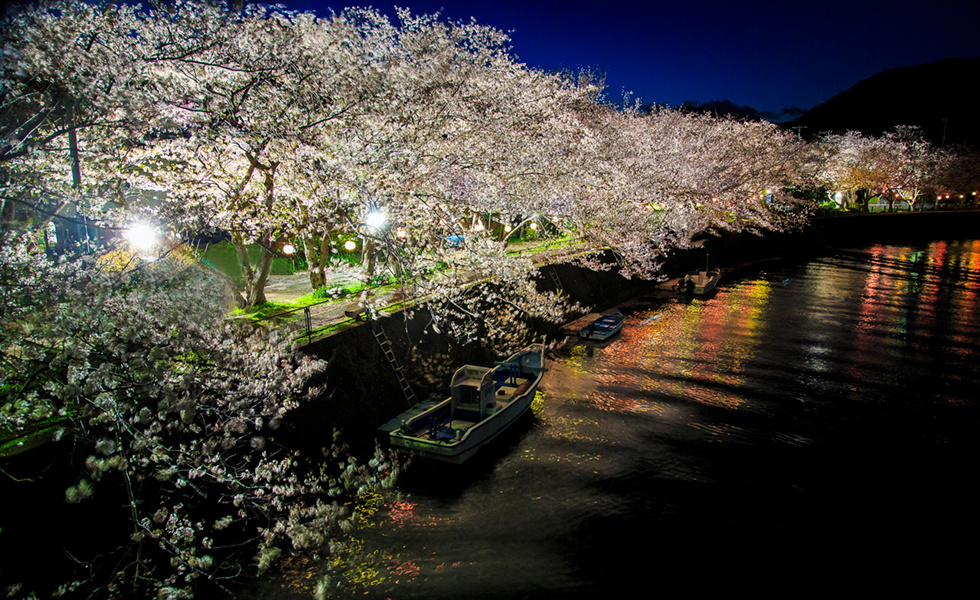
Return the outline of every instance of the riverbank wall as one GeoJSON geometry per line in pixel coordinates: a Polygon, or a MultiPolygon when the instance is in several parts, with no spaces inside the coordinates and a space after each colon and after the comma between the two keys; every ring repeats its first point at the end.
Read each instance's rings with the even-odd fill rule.
{"type": "Polygon", "coordinates": [[[980,236],[980,211],[926,211],[928,212],[868,214],[829,218],[815,219],[813,227],[818,236],[816,240],[822,245],[831,246],[907,243],[935,240],[976,239],[980,236]]]}
{"type": "MultiPolygon", "coordinates": [[[[398,380],[395,369],[379,342],[379,334],[389,342],[391,350],[417,401],[448,397],[450,380],[456,369],[464,364],[491,365],[500,358],[476,341],[462,344],[435,330],[430,312],[417,308],[410,313],[399,312],[347,329],[303,347],[304,351],[330,361],[326,396],[301,405],[288,416],[286,426],[279,431],[281,440],[305,453],[317,453],[328,444],[334,428],[342,430],[342,438],[357,453],[367,452],[373,444],[379,427],[411,406],[398,380]]],[[[656,291],[658,282],[625,278],[613,271],[597,272],[567,264],[541,266],[538,290],[559,291],[568,298],[588,308],[600,311],[637,296],[656,291]]],[[[560,338],[560,323],[534,322],[531,326],[549,342],[560,338]]],[[[604,257],[609,262],[613,261],[612,255],[604,257]]]]}
{"type": "MultiPolygon", "coordinates": [[[[303,350],[331,361],[327,394],[294,410],[280,436],[306,453],[319,453],[319,449],[329,445],[334,427],[343,430],[343,439],[358,451],[368,451],[373,445],[378,427],[410,406],[396,375],[376,336],[380,330],[389,341],[392,351],[417,400],[447,397],[451,374],[462,364],[490,365],[498,358],[477,342],[462,345],[433,330],[431,317],[425,310],[416,310],[408,319],[406,313],[397,313],[317,341],[303,350]]],[[[708,238],[702,246],[670,254],[663,266],[663,276],[676,277],[707,264],[725,269],[725,279],[734,279],[771,260],[804,260],[831,247],[849,247],[880,243],[910,243],[941,239],[974,239],[980,236],[980,211],[879,214],[816,219],[801,231],[759,234],[727,233],[708,238]]],[[[599,312],[636,297],[661,292],[656,282],[625,278],[614,271],[596,272],[569,264],[542,266],[538,285],[540,290],[559,290],[571,300],[599,312]]],[[[552,340],[560,338],[559,324],[535,323],[535,328],[552,340]]]]}

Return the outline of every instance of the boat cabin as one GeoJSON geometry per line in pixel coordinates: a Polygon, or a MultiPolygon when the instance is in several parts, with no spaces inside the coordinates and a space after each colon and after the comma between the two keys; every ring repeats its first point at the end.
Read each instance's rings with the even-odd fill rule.
{"type": "Polygon", "coordinates": [[[488,416],[488,410],[493,407],[495,399],[495,386],[493,385],[492,368],[486,367],[466,365],[458,369],[454,375],[451,384],[451,419],[457,420],[477,422],[488,416]]]}
{"type": "Polygon", "coordinates": [[[454,375],[451,384],[451,420],[455,422],[479,422],[507,404],[515,397],[525,392],[531,383],[526,377],[522,377],[524,368],[521,364],[497,363],[497,368],[467,365],[458,369],[454,375]]]}

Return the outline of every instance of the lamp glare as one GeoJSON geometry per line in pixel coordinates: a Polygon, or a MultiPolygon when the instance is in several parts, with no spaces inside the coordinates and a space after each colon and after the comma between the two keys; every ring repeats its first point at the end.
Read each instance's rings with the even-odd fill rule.
{"type": "Polygon", "coordinates": [[[125,235],[126,239],[137,249],[143,251],[149,250],[155,246],[157,242],[157,235],[153,228],[145,224],[136,224],[126,230],[125,235]]]}
{"type": "Polygon", "coordinates": [[[385,224],[386,220],[386,216],[382,212],[376,211],[370,211],[366,217],[365,222],[368,227],[372,229],[379,229],[385,224]]]}

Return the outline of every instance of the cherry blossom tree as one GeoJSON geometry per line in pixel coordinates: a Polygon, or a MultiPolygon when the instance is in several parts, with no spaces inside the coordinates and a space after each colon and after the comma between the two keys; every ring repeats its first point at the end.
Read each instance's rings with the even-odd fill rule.
{"type": "Polygon", "coordinates": [[[311,188],[309,170],[320,177],[332,177],[330,149],[321,144],[326,129],[346,126],[345,115],[372,94],[369,67],[361,58],[363,38],[355,27],[341,19],[317,20],[311,15],[253,9],[223,20],[221,29],[206,47],[195,46],[194,27],[179,29],[167,36],[180,42],[171,46],[156,42],[157,55],[149,58],[166,65],[168,89],[166,118],[154,124],[160,134],[144,142],[129,160],[140,167],[132,172],[171,190],[166,216],[186,227],[211,227],[230,231],[246,280],[244,304],[251,306],[264,302],[264,287],[274,257],[288,239],[302,233],[315,222],[332,215],[331,196],[317,195],[326,191],[322,181],[311,188]],[[259,244],[263,253],[255,266],[249,260],[247,244],[259,244]]]}
{"type": "Polygon", "coordinates": [[[597,243],[614,249],[625,273],[655,278],[665,254],[674,248],[689,246],[692,234],[715,229],[782,229],[803,223],[809,213],[805,204],[789,195],[785,189],[802,177],[806,162],[812,158],[805,145],[768,124],[741,122],[660,109],[644,115],[637,110],[617,111],[594,104],[578,115],[588,133],[576,149],[575,164],[578,186],[569,191],[575,228],[597,243]]]}
{"type": "Polygon", "coordinates": [[[895,198],[901,198],[909,203],[911,211],[915,209],[915,205],[927,187],[935,184],[937,177],[948,160],[945,152],[935,147],[924,138],[919,128],[911,126],[899,126],[884,135],[885,140],[889,143],[895,156],[895,170],[893,175],[892,192],[887,195],[889,211],[893,211],[895,198]]]}
{"type": "Polygon", "coordinates": [[[954,152],[943,155],[940,161],[937,176],[930,189],[935,193],[963,195],[965,207],[978,208],[978,195],[980,195],[980,153],[968,148],[959,148],[954,152]]]}
{"type": "Polygon", "coordinates": [[[869,137],[856,132],[830,135],[818,143],[827,161],[817,176],[833,192],[857,193],[863,207],[869,197],[878,196],[887,202],[889,211],[893,211],[896,198],[902,198],[913,207],[927,186],[934,185],[946,159],[945,154],[924,140],[917,128],[900,126],[880,137],[869,137]]]}
{"type": "Polygon", "coordinates": [[[105,184],[105,180],[82,165],[117,144],[121,133],[144,120],[153,107],[154,88],[148,75],[151,65],[137,61],[129,33],[141,26],[132,8],[106,8],[79,2],[44,2],[9,13],[1,28],[3,52],[0,62],[3,77],[0,128],[0,192],[3,202],[3,234],[10,233],[17,209],[21,218],[46,219],[64,217],[70,206],[88,214],[105,203],[104,193],[91,194],[92,186],[105,184]]]}
{"type": "Polygon", "coordinates": [[[897,168],[897,159],[892,146],[885,139],[865,136],[857,132],[850,131],[844,134],[832,134],[824,138],[821,143],[826,161],[817,178],[831,189],[856,194],[862,209],[866,209],[868,199],[885,193],[891,188],[897,168]]]}
{"type": "MultiPolygon", "coordinates": [[[[457,315],[468,285],[507,265],[508,275],[494,279],[496,285],[516,286],[523,291],[513,297],[528,300],[519,309],[536,316],[540,310],[554,313],[556,298],[534,292],[529,284],[536,272],[528,261],[508,261],[503,244],[493,239],[486,214],[529,214],[545,206],[543,188],[556,179],[534,155],[548,130],[542,123],[558,119],[570,99],[582,93],[558,77],[544,75],[515,62],[503,48],[507,38],[495,30],[470,23],[443,23],[434,16],[414,17],[402,10],[398,27],[373,13],[362,11],[350,17],[371,21],[376,37],[385,40],[383,84],[376,101],[347,128],[334,130],[338,137],[330,142],[335,152],[348,185],[337,193],[346,203],[345,213],[348,229],[364,237],[367,255],[383,249],[388,267],[402,277],[404,297],[421,300],[436,311],[444,308],[457,315]],[[384,214],[384,226],[371,226],[369,214],[384,214]]],[[[364,276],[374,275],[370,260],[364,276]]],[[[463,311],[473,315],[486,315],[486,311],[463,311]]]]}
{"type": "MultiPolygon", "coordinates": [[[[187,256],[149,263],[123,251],[104,249],[53,261],[38,250],[39,220],[11,218],[4,223],[5,243],[0,251],[0,278],[2,422],[4,436],[28,435],[55,424],[58,442],[88,455],[77,482],[65,494],[69,502],[84,501],[97,489],[122,489],[130,536],[113,544],[119,567],[105,580],[92,573],[79,575],[92,590],[116,589],[130,595],[189,596],[197,582],[248,573],[230,547],[252,548],[261,571],[283,552],[308,549],[331,553],[344,552],[342,537],[353,521],[347,505],[371,502],[376,492],[391,487],[399,469],[394,457],[379,453],[364,466],[335,444],[318,460],[305,459],[276,444],[270,434],[297,403],[318,394],[327,363],[295,353],[281,335],[225,322],[228,288],[187,256]]],[[[4,102],[15,114],[4,119],[4,211],[15,202],[37,210],[71,201],[101,208],[109,200],[125,210],[148,210],[131,203],[134,190],[147,185],[166,190],[168,203],[185,202],[184,211],[169,207],[166,214],[191,215],[205,188],[196,176],[213,173],[207,193],[232,190],[222,200],[252,198],[292,212],[296,204],[278,203],[277,178],[295,164],[275,165],[281,154],[296,155],[307,139],[273,130],[267,143],[248,138],[228,123],[241,115],[212,112],[219,124],[209,129],[200,109],[208,107],[207,83],[215,83],[217,101],[235,109],[234,77],[194,81],[195,68],[231,71],[249,60],[223,50],[213,64],[204,64],[213,43],[232,47],[238,34],[266,34],[271,43],[285,43],[268,24],[249,21],[255,10],[234,18],[216,7],[187,3],[164,15],[131,7],[94,7],[79,3],[56,3],[19,16],[4,63],[4,102]],[[46,109],[47,96],[30,92],[40,81],[51,98],[70,97],[76,118],[65,117],[63,108],[46,109]],[[193,149],[213,154],[191,163],[185,153],[195,135],[213,142],[193,149]],[[115,103],[111,91],[126,87],[115,103]]],[[[253,72],[236,75],[259,93],[275,86],[253,72]]],[[[278,230],[242,219],[243,236],[278,230]]],[[[122,224],[131,214],[103,214],[105,225],[122,224]]],[[[289,77],[271,58],[264,64],[274,76],[289,77]]],[[[227,211],[254,209],[225,204],[227,211]]]]}
{"type": "Polygon", "coordinates": [[[330,553],[341,552],[344,531],[352,526],[348,503],[369,502],[372,495],[392,487],[400,467],[395,457],[378,451],[368,464],[360,464],[336,442],[317,460],[305,459],[272,441],[288,411],[321,393],[327,363],[295,352],[281,334],[225,321],[223,282],[195,265],[193,259],[175,255],[149,264],[123,250],[95,254],[74,260],[51,262],[20,237],[0,251],[0,308],[4,317],[0,333],[2,403],[0,428],[6,436],[25,434],[41,426],[55,429],[54,440],[85,458],[76,484],[66,491],[67,502],[83,502],[100,487],[124,490],[124,508],[116,516],[130,523],[130,538],[115,540],[118,568],[107,578],[83,582],[96,590],[106,585],[140,595],[151,589],[163,597],[184,597],[199,579],[219,580],[243,574],[240,554],[227,551],[232,546],[252,547],[261,570],[282,552],[307,549],[330,553]]]}

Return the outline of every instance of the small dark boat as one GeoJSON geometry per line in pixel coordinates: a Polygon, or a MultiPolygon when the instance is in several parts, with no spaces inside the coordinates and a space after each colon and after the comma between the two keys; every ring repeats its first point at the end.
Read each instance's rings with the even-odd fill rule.
{"type": "Polygon", "coordinates": [[[716,269],[709,270],[691,271],[679,282],[679,289],[683,292],[691,292],[697,295],[703,295],[712,291],[720,279],[721,275],[720,270],[716,269]]]}

